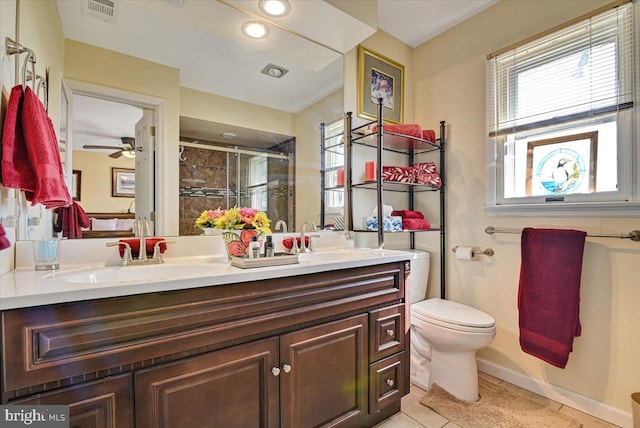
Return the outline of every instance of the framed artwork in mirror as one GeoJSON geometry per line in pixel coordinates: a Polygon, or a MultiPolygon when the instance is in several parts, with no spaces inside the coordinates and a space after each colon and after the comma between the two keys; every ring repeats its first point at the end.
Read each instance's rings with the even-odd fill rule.
{"type": "Polygon", "coordinates": [[[359,46],[358,51],[358,116],[369,119],[375,119],[377,115],[377,107],[380,97],[382,100],[384,121],[391,123],[403,123],[404,117],[403,105],[404,99],[404,66],[379,54],[359,46]]]}
{"type": "Polygon", "coordinates": [[[132,198],[135,197],[135,169],[112,167],[112,197],[128,197],[132,198]]]}
{"type": "Polygon", "coordinates": [[[597,165],[598,131],[595,131],[527,142],[527,163],[526,194],[531,196],[560,194],[583,193],[591,193],[596,191],[597,165]]]}
{"type": "Polygon", "coordinates": [[[72,170],[72,184],[71,193],[73,201],[80,201],[81,199],[81,180],[82,172],[79,170],[72,170]]]}

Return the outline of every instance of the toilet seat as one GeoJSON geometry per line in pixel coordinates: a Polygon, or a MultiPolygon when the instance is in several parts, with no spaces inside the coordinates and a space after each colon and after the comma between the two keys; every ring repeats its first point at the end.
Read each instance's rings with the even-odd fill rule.
{"type": "Polygon", "coordinates": [[[475,308],[454,302],[435,298],[418,302],[411,305],[411,316],[419,320],[455,330],[469,332],[485,332],[495,330],[495,320],[487,314],[475,308]]]}

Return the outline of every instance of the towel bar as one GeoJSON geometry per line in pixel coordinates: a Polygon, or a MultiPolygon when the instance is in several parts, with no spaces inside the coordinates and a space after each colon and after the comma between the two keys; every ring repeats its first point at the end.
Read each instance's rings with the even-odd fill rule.
{"type": "MultiPolygon", "coordinates": [[[[589,237],[618,238],[621,239],[629,239],[633,241],[640,241],[640,230],[634,230],[626,234],[599,234],[587,233],[588,238],[589,237]]],[[[519,234],[522,232],[518,229],[510,229],[506,228],[502,229],[497,229],[493,226],[489,226],[485,228],[485,233],[492,235],[496,233],[519,234]]]]}

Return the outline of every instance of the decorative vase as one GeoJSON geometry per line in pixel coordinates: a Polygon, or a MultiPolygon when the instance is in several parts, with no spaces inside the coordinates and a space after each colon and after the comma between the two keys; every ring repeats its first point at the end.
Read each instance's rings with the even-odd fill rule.
{"type": "Polygon", "coordinates": [[[203,231],[205,236],[218,236],[222,235],[223,230],[222,229],[210,228],[204,228],[203,231]]]}
{"type": "Polygon", "coordinates": [[[256,236],[262,249],[264,238],[264,233],[254,229],[243,229],[241,230],[223,230],[222,236],[227,252],[228,257],[234,256],[239,257],[244,256],[248,254],[249,245],[253,237],[256,236]]]}

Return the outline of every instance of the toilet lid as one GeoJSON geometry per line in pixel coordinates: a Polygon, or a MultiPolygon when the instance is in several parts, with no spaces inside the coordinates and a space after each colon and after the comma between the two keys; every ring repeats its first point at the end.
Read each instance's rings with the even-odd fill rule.
{"type": "Polygon", "coordinates": [[[411,305],[411,310],[413,315],[428,321],[430,319],[455,325],[468,327],[483,328],[493,327],[496,321],[489,315],[475,308],[447,300],[435,298],[418,302],[411,305]]]}

